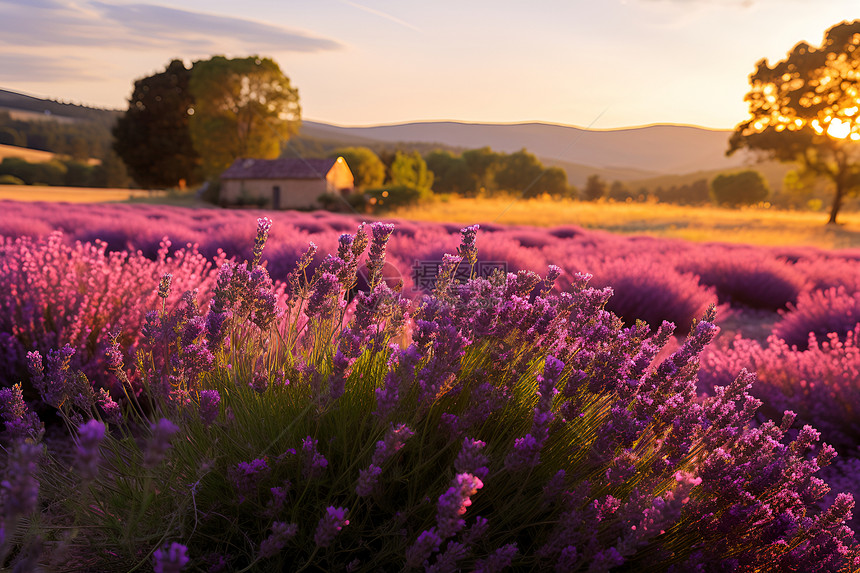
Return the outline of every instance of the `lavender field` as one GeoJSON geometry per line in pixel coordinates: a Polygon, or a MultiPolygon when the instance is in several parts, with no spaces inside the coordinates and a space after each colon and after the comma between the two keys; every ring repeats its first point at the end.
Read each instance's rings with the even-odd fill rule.
{"type": "Polygon", "coordinates": [[[0,202],[0,393],[6,466],[2,560],[52,570],[125,570],[142,564],[157,571],[328,570],[785,571],[849,571],[860,566],[850,494],[860,494],[860,251],[760,247],[621,236],[572,226],[545,228],[481,224],[479,228],[395,220],[361,226],[361,218],[340,214],[189,209],[138,205],[97,205],[0,202]]]}

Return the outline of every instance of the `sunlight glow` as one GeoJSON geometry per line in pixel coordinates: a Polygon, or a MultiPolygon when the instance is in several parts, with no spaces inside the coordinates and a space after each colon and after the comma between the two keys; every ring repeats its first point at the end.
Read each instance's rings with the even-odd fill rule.
{"type": "Polygon", "coordinates": [[[851,123],[847,121],[843,121],[838,118],[834,118],[829,124],[827,130],[827,134],[832,137],[838,139],[844,139],[850,135],[851,131],[851,123]]]}

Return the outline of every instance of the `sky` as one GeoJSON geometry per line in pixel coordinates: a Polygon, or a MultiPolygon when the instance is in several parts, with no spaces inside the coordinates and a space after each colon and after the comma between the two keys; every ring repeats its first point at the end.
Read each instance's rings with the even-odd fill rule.
{"type": "Polygon", "coordinates": [[[265,56],[274,59],[299,91],[302,118],[345,126],[362,126],[436,120],[500,123],[536,121],[604,129],[672,122],[728,130],[747,118],[748,77],[761,57],[777,62],[799,41],[819,46],[826,29],[842,21],[860,19],[860,0],[439,0],[416,2],[397,0],[178,0],[168,3],[114,0],[0,0],[0,88],[68,102],[125,110],[135,80],[162,71],[173,58],[191,62],[222,54],[228,57],[265,56]]]}

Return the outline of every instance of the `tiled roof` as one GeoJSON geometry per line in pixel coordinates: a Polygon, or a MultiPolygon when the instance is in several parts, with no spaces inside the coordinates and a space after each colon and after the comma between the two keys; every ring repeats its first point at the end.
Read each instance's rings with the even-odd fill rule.
{"type": "Polygon", "coordinates": [[[336,159],[320,159],[286,158],[269,160],[259,159],[247,159],[239,158],[221,175],[221,179],[323,179],[335,164],[336,159]]]}

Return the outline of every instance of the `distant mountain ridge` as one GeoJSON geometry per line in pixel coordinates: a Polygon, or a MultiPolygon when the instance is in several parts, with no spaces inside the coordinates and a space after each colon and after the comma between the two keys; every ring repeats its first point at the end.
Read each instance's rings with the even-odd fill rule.
{"type": "Polygon", "coordinates": [[[627,170],[638,173],[638,177],[653,175],[736,168],[743,165],[746,158],[742,156],[725,157],[731,130],[716,130],[684,125],[660,125],[608,130],[597,130],[547,123],[485,124],[448,121],[407,123],[403,124],[365,127],[341,127],[319,122],[305,121],[301,132],[331,138],[337,136],[389,142],[411,142],[436,143],[467,149],[489,146],[498,151],[509,153],[525,148],[542,159],[581,165],[608,170],[627,170]]]}

